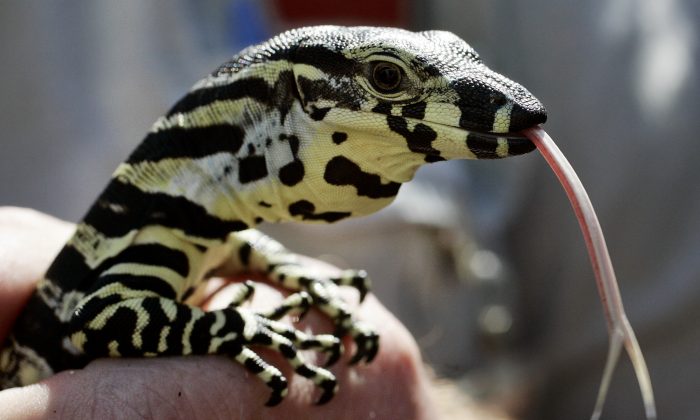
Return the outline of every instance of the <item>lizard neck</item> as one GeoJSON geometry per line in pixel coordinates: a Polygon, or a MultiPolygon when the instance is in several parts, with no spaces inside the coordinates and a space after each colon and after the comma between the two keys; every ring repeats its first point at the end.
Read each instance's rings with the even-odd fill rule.
{"type": "Polygon", "coordinates": [[[264,220],[279,221],[291,218],[289,211],[289,195],[281,191],[288,187],[300,184],[305,174],[299,155],[302,140],[295,133],[304,133],[307,138],[313,138],[313,128],[307,124],[308,117],[296,99],[293,76],[287,61],[272,62],[237,73],[220,76],[211,76],[197,83],[192,92],[175,105],[168,114],[157,120],[149,134],[126,162],[120,165],[114,175],[118,181],[135,186],[145,192],[184,198],[201,207],[209,214],[220,219],[241,221],[251,227],[264,220]]]}

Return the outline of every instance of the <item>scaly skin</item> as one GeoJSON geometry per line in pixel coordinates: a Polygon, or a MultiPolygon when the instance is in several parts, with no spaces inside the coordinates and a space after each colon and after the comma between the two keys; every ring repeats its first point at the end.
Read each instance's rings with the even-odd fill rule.
{"type": "Polygon", "coordinates": [[[543,106],[523,87],[488,69],[466,43],[449,32],[433,31],[415,33],[393,28],[319,26],[288,31],[260,45],[249,47],[202,80],[163,117],[159,119],[138,148],[120,167],[42,279],[0,355],[0,388],[30,384],[61,370],[80,367],[96,357],[227,354],[261,378],[273,390],[268,405],[278,404],[287,393],[287,381],[277,369],[261,360],[249,346],[266,346],[283,355],[299,374],[312,380],[322,391],[319,404],[331,400],[338,386],[331,372],[303,361],[297,349],[314,349],[327,353],[332,364],[343,350],[338,337],[350,333],[358,346],[352,362],[371,361],[378,350],[378,338],[371,328],[356,321],[336,291],[339,285],[355,286],[364,297],[370,285],[365,272],[349,270],[332,279],[304,264],[297,255],[252,228],[261,222],[293,221],[328,223],[372,213],[388,205],[421,165],[449,159],[501,158],[533,151],[532,142],[514,133],[547,120],[543,106]],[[240,285],[238,296],[229,308],[207,312],[198,309],[197,288],[211,275],[228,275],[254,271],[293,292],[280,307],[267,313],[255,313],[239,306],[254,292],[251,282],[240,285]],[[275,320],[290,312],[306,310],[311,304],[329,316],[337,327],[334,335],[310,335],[275,320]]]}

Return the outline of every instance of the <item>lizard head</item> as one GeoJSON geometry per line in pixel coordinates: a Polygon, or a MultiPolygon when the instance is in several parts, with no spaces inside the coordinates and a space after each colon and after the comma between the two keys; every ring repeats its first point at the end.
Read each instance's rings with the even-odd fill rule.
{"type": "Polygon", "coordinates": [[[192,92],[173,108],[156,130],[173,125],[209,126],[223,123],[225,144],[231,144],[239,172],[210,178],[234,179],[230,188],[239,196],[249,194],[247,201],[265,203],[266,220],[296,219],[327,222],[371,213],[389,204],[396,195],[402,183],[410,180],[421,165],[442,160],[500,158],[534,151],[534,144],[517,132],[544,122],[547,114],[539,101],[522,86],[489,69],[467,43],[451,33],[442,31],[412,32],[395,28],[318,26],[289,30],[266,42],[244,50],[195,86],[192,92]],[[276,203],[267,202],[276,196],[276,203]]]}
{"type": "Polygon", "coordinates": [[[502,158],[527,153],[536,147],[518,131],[546,122],[546,111],[539,101],[522,86],[489,69],[467,43],[451,33],[442,31],[413,32],[392,28],[322,26],[297,29],[283,33],[256,50],[256,54],[244,54],[254,63],[262,53],[268,60],[286,63],[279,72],[295,86],[294,101],[284,95],[282,100],[286,124],[301,139],[298,151],[299,166],[304,166],[304,182],[293,188],[306,192],[293,194],[314,197],[314,201],[304,200],[306,207],[290,212],[298,218],[319,220],[319,210],[326,209],[330,215],[359,215],[372,213],[392,201],[402,183],[411,179],[419,167],[426,163],[452,159],[502,158]]]}
{"type": "Polygon", "coordinates": [[[499,158],[526,153],[534,149],[534,145],[518,132],[546,121],[546,111],[539,101],[522,86],[491,70],[484,64],[473,48],[452,33],[441,31],[412,32],[391,28],[359,27],[319,27],[301,36],[290,55],[299,96],[308,114],[350,138],[352,133],[364,132],[368,144],[376,141],[378,136],[388,154],[397,146],[416,154],[422,163],[456,158],[499,158]]]}

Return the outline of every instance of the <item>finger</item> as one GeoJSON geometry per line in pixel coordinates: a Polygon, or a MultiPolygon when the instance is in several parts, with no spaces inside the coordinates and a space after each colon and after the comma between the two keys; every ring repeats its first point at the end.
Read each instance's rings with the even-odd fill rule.
{"type": "Polygon", "coordinates": [[[52,260],[69,237],[74,229],[73,225],[60,220],[32,210],[13,207],[0,207],[0,343],[4,340],[19,313],[34,289],[36,283],[43,275],[52,260]]]}

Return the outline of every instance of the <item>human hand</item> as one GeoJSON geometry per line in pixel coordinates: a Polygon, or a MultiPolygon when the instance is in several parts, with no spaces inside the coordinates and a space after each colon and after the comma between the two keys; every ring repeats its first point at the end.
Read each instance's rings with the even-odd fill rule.
{"type": "MultiPolygon", "coordinates": [[[[357,317],[374,325],[381,338],[380,352],[371,364],[351,366],[347,363],[352,354],[352,340],[344,339],[346,352],[339,362],[330,369],[338,378],[340,389],[334,399],[324,406],[314,406],[313,402],[318,396],[311,382],[295,374],[283,358],[264,349],[254,349],[266,360],[280,369],[289,381],[289,394],[279,406],[272,408],[263,406],[270,394],[267,387],[233,360],[220,356],[201,356],[130,359],[97,359],[82,369],[61,372],[37,384],[0,391],[0,419],[29,418],[157,418],[182,419],[211,418],[321,419],[394,418],[411,419],[436,418],[435,410],[428,392],[429,382],[422,366],[416,343],[406,330],[371,294],[356,310],[357,317]]],[[[0,208],[0,343],[4,340],[38,280],[73,230],[73,225],[31,210],[15,208],[0,208]]],[[[269,307],[282,298],[277,290],[263,284],[257,284],[255,297],[251,303],[253,308],[269,307]]],[[[329,321],[316,311],[311,311],[297,326],[301,329],[308,327],[315,332],[326,332],[332,329],[329,321]]],[[[230,289],[224,288],[210,299],[211,305],[221,305],[230,289]]],[[[305,357],[314,362],[315,353],[304,352],[305,357]]]]}

